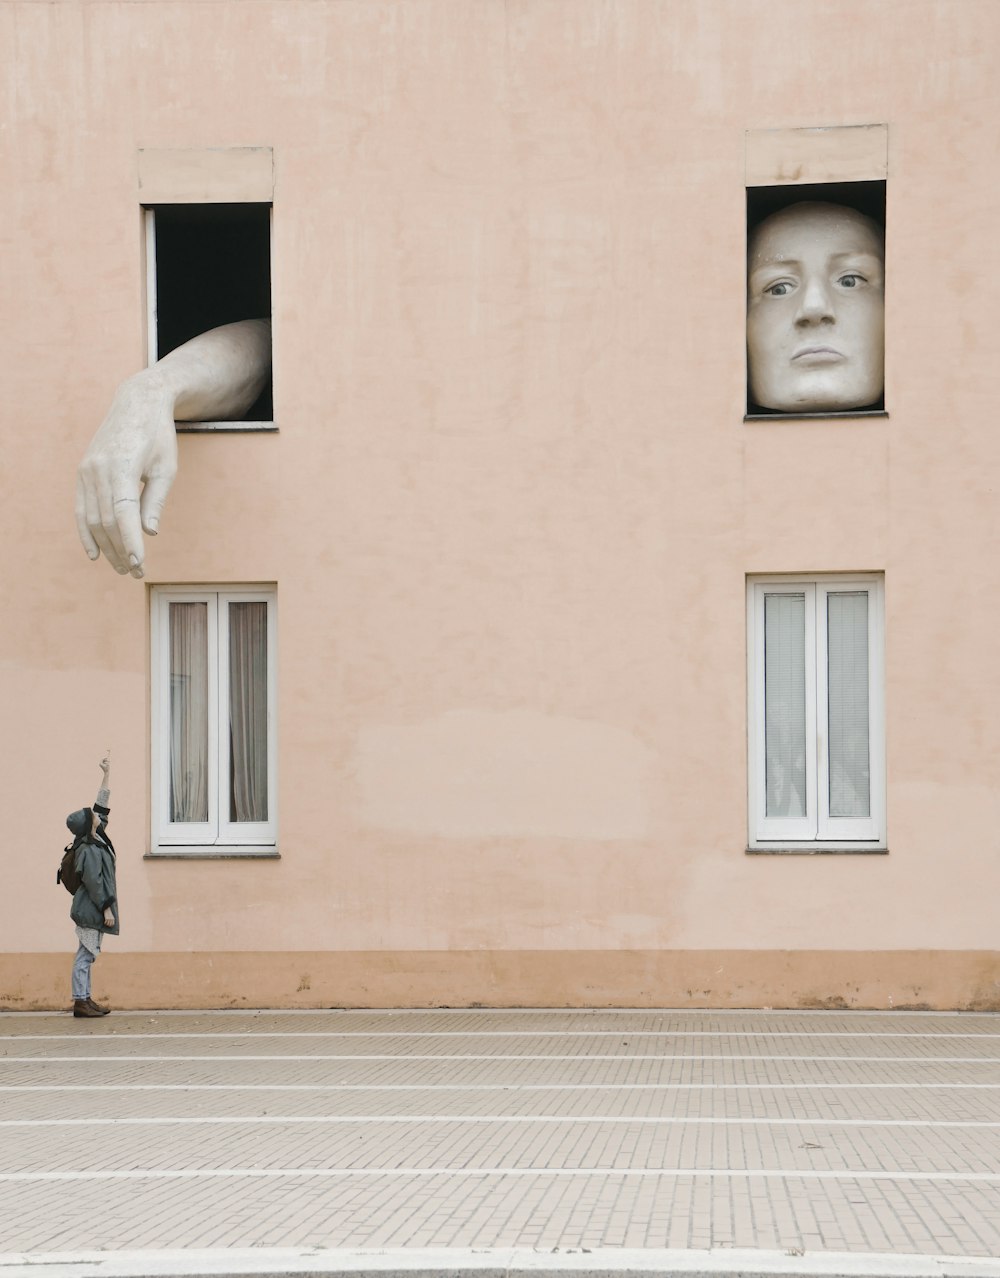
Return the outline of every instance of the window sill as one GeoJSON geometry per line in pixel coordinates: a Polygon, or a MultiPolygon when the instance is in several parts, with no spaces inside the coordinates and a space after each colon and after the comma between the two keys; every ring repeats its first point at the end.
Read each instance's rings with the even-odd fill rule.
{"type": "Polygon", "coordinates": [[[884,856],[888,855],[888,848],[883,846],[874,846],[862,844],[810,842],[798,844],[780,844],[746,847],[745,854],[749,856],[763,855],[767,856],[780,855],[869,855],[884,856]]]}
{"type": "Polygon", "coordinates": [[[755,422],[778,422],[804,420],[833,420],[844,419],[848,420],[868,418],[888,418],[888,412],[883,409],[858,409],[824,412],[796,412],[746,413],[743,418],[744,423],[755,422]]]}
{"type": "Polygon", "coordinates": [[[278,433],[278,426],[272,421],[228,421],[195,421],[175,422],[175,429],[177,433],[278,433]]]}
{"type": "Polygon", "coordinates": [[[244,846],[212,845],[194,846],[172,845],[159,845],[144,854],[143,860],[165,860],[169,859],[184,860],[202,859],[207,860],[232,859],[281,859],[277,846],[244,846]]]}

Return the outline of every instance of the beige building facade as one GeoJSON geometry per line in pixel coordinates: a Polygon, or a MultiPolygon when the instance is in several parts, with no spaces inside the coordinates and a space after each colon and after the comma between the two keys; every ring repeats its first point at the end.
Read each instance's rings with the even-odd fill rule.
{"type": "Polygon", "coordinates": [[[997,296],[1000,291],[1000,7],[990,0],[218,0],[12,0],[0,7],[3,101],[4,599],[0,658],[11,902],[0,948],[0,1007],[67,1006],[73,937],[66,894],[54,883],[68,812],[93,800],[109,744],[122,929],[95,967],[95,991],[118,1007],[571,1006],[1000,1008],[1000,430],[997,296]],[[270,290],[274,397],[255,421],[181,430],[179,472],[139,582],[86,559],[73,526],[75,470],[120,381],[153,358],[169,307],[196,306],[201,269],[167,302],[181,269],[164,253],[176,222],[182,255],[198,217],[259,228],[245,268],[270,290]],[[748,411],[746,359],[747,190],[807,199],[813,183],[885,199],[885,401],[866,411],[797,417],[748,411]],[[197,819],[174,820],[177,667],[171,607],[206,618],[205,809],[197,819]],[[239,615],[260,620],[261,803],[241,818],[232,750],[239,615]],[[806,709],[787,709],[780,679],[801,690],[806,709]]]}

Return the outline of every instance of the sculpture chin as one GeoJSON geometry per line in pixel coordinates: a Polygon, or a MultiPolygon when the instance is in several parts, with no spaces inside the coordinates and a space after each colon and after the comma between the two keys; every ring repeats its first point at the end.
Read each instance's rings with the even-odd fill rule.
{"type": "Polygon", "coordinates": [[[786,384],[756,384],[751,379],[750,390],[752,402],[761,408],[781,412],[835,412],[870,408],[882,399],[883,383],[881,376],[847,381],[832,368],[815,367],[803,371],[803,375],[786,384]]]}

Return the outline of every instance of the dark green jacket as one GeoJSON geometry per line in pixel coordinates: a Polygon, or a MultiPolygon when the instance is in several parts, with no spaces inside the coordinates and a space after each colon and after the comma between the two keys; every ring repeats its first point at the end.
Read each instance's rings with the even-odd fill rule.
{"type": "MultiPolygon", "coordinates": [[[[74,895],[70,912],[72,920],[79,926],[97,929],[105,934],[118,935],[120,928],[116,879],[116,854],[107,834],[89,835],[78,847],[76,865],[82,876],[81,885],[74,895]],[[114,926],[109,927],[104,924],[104,909],[110,906],[115,916],[114,926]]],[[[94,804],[95,810],[106,817],[109,811],[94,804]]]]}

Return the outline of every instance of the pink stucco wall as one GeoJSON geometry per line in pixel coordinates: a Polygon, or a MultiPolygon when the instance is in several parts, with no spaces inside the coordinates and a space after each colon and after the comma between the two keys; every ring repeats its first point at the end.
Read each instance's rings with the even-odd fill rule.
{"type": "Polygon", "coordinates": [[[53,883],[66,812],[92,799],[101,751],[112,743],[124,932],[98,967],[123,1002],[651,1002],[996,1005],[1000,992],[995,903],[1000,895],[1000,602],[1000,365],[995,354],[1000,253],[999,7],[991,0],[860,0],[820,6],[793,0],[207,0],[38,4],[13,0],[0,7],[3,175],[4,591],[0,647],[5,788],[18,816],[2,857],[19,890],[0,938],[0,993],[9,1005],[40,1006],[67,997],[68,899],[53,883]],[[280,862],[149,862],[148,591],[83,556],[72,523],[75,466],[119,379],[143,362],[144,324],[138,148],[273,147],[275,435],[181,438],[181,473],[148,559],[147,582],[277,582],[280,598],[280,862]],[[888,124],[887,419],[744,424],[744,153],[746,129],[888,124]],[[746,848],[746,573],[885,571],[889,856],[746,857],[746,848]]]}

